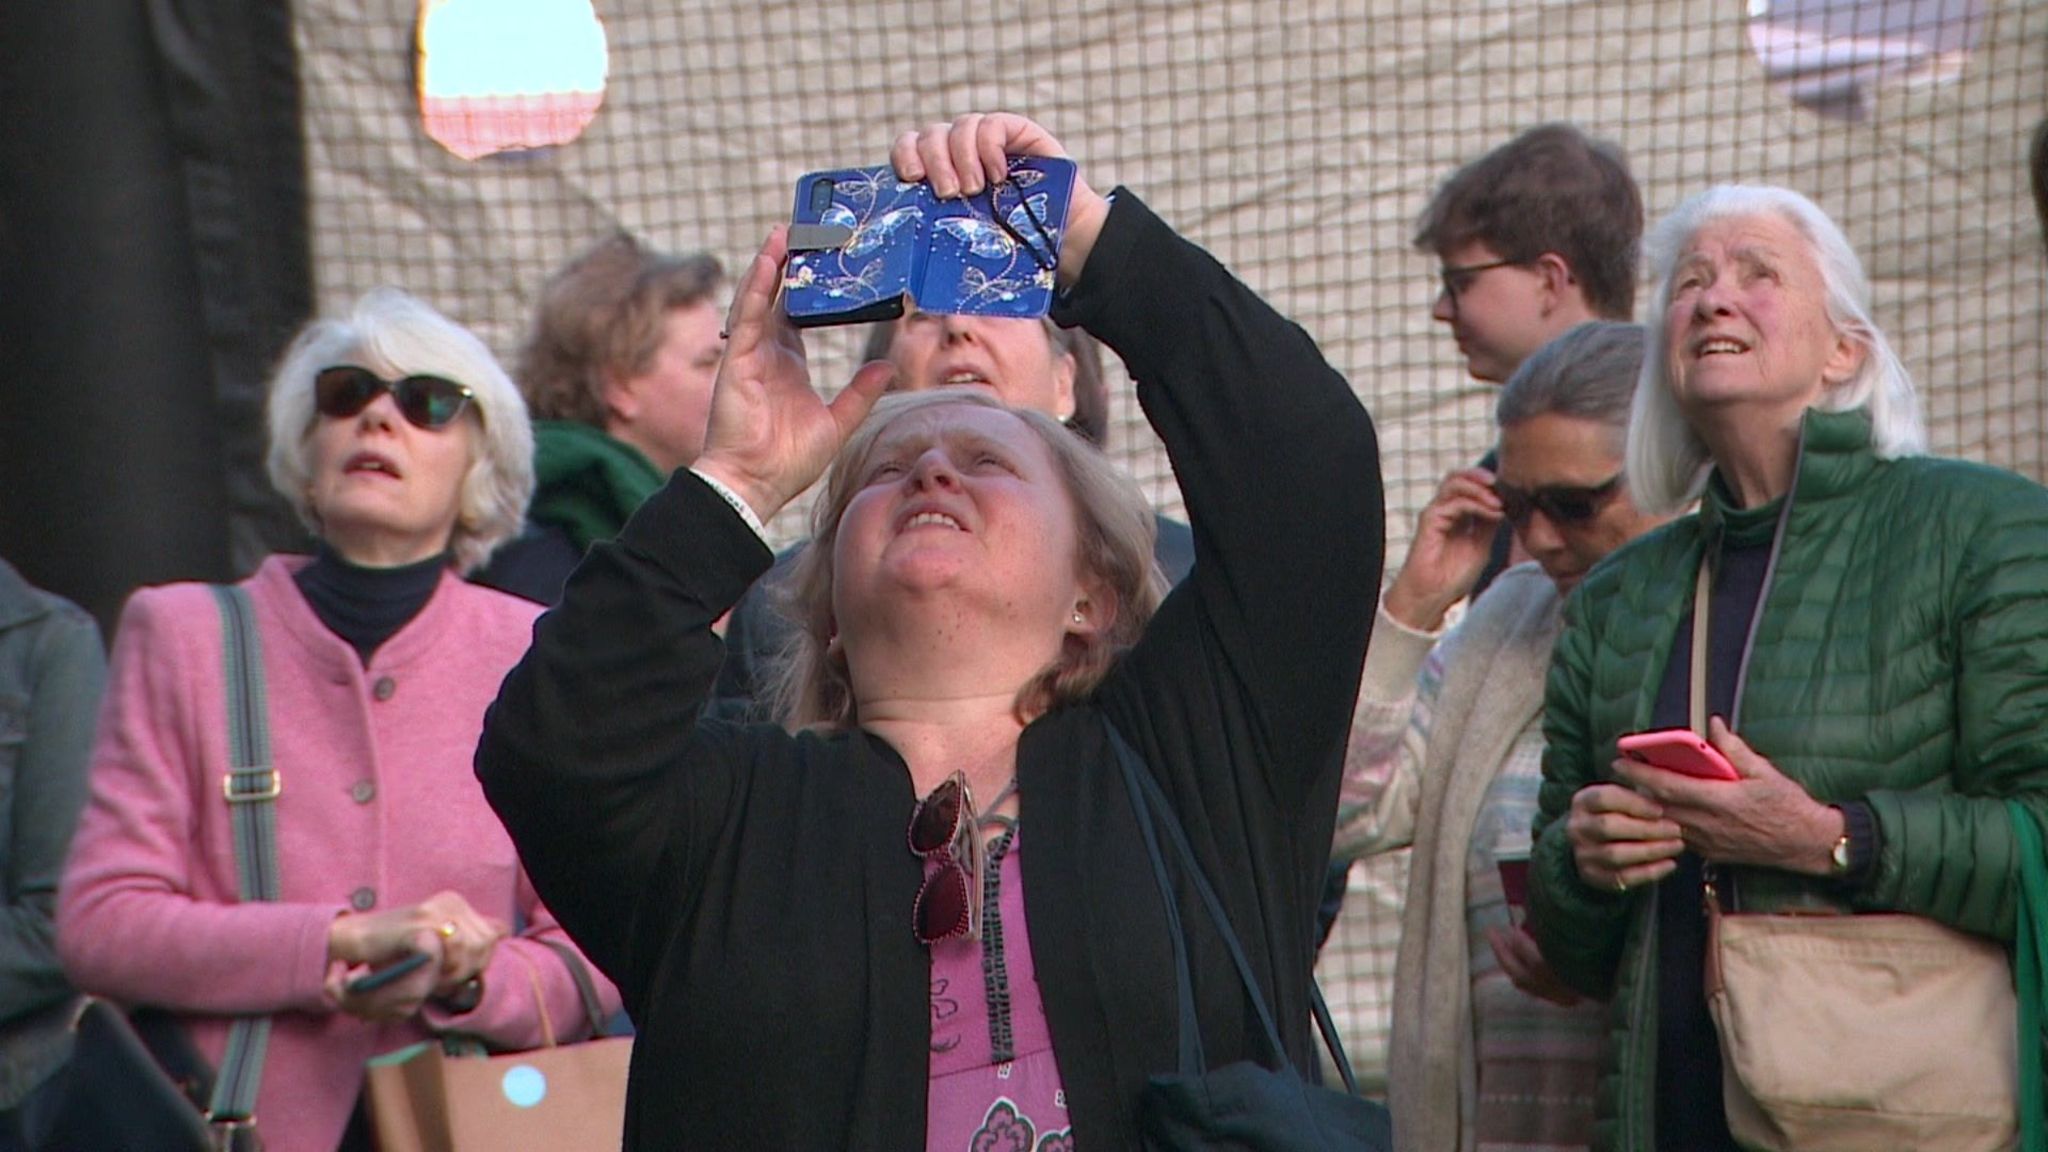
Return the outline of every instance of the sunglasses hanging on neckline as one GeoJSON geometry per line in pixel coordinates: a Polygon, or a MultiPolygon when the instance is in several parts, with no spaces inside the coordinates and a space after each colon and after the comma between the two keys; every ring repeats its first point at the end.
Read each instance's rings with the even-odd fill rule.
{"type": "Polygon", "coordinates": [[[919,942],[928,946],[956,938],[978,939],[981,925],[981,905],[986,863],[972,798],[963,772],[955,772],[918,802],[913,810],[908,832],[909,849],[917,858],[938,864],[921,883],[913,907],[912,927],[919,942]]]}

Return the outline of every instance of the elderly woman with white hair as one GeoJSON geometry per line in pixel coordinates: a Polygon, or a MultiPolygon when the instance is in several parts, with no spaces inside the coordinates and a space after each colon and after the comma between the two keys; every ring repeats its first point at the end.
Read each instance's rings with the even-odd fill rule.
{"type": "MultiPolygon", "coordinates": [[[[1625,469],[1634,501],[1650,514],[1700,508],[1616,552],[1573,596],[1548,683],[1530,914],[1545,960],[1573,988],[1611,1000],[1615,1028],[1595,1148],[1723,1149],[1752,1143],[1791,1115],[1778,1100],[1795,1086],[1749,1082],[1754,1025],[1828,1032],[1827,1024],[1713,1019],[1707,990],[1710,918],[1724,912],[1899,913],[1958,941],[2012,941],[2020,902],[2018,830],[2006,798],[2048,816],[2048,492],[2025,479],[1984,466],[1924,456],[1925,438],[1913,385],[1867,309],[1864,273],[1841,231],[1806,198],[1781,188],[1722,186],[1690,198],[1652,232],[1652,340],[1634,402],[1625,469]],[[1735,777],[1701,780],[1617,753],[1617,738],[1640,730],[1702,728],[1735,777]]],[[[1817,1034],[1816,1079],[1863,1077],[1845,1061],[1871,1055],[1927,1065],[1906,1078],[1972,1092],[1922,1016],[1912,1035],[1873,1045],[1817,1034]]],[[[1955,1137],[1837,1126],[1861,1147],[1979,1147],[1955,1137]]],[[[1844,952],[1808,952],[1815,1002],[1848,978],[1844,952]]],[[[1884,1095],[1868,1114],[1891,1124],[1914,1105],[1865,1079],[1847,1089],[1884,1095]]],[[[2010,1010],[1966,1047],[1992,1052],[2013,1033],[2010,1010]]],[[[2010,1119],[1979,1117],[1993,1130],[1983,1146],[2009,1146],[2010,1119]]]]}
{"type": "Polygon", "coordinates": [[[560,929],[528,885],[512,844],[477,789],[469,764],[485,707],[526,644],[538,606],[460,579],[517,530],[532,484],[530,424],[520,395],[479,339],[402,291],[375,289],[344,316],[312,322],[291,345],[269,387],[270,477],[320,540],[315,557],[272,556],[242,585],[253,608],[274,772],[252,792],[274,794],[276,896],[242,899],[234,805],[226,798],[231,762],[223,616],[208,585],[189,583],[142,590],[128,602],[119,628],[92,767],[92,792],[61,890],[57,936],[67,971],[85,991],[175,1013],[207,1060],[220,1062],[233,1017],[269,1017],[270,1031],[255,1108],[269,1152],[361,1146],[350,1124],[367,1057],[448,1031],[513,1049],[543,1042],[543,1011],[567,1037],[586,1014],[560,929]],[[415,952],[429,962],[371,990],[359,978],[415,952]]]}

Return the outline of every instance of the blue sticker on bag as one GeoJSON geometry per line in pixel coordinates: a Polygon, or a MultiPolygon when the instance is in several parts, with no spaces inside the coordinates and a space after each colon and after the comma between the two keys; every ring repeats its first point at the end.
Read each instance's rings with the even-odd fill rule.
{"type": "Polygon", "coordinates": [[[531,1108],[541,1103],[547,1094],[547,1083],[545,1075],[536,1067],[526,1064],[517,1064],[506,1071],[502,1079],[501,1088],[508,1101],[518,1108],[531,1108]]]}

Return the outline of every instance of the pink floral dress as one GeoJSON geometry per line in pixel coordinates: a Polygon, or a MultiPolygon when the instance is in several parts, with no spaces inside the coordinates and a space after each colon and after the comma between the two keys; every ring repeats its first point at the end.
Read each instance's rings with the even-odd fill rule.
{"type": "Polygon", "coordinates": [[[931,947],[931,1050],[929,1068],[927,1147],[930,1152],[1071,1152],[1073,1146],[1061,1077],[1053,1053],[1026,930],[1017,829],[1013,826],[988,842],[982,940],[949,940],[931,947]]]}

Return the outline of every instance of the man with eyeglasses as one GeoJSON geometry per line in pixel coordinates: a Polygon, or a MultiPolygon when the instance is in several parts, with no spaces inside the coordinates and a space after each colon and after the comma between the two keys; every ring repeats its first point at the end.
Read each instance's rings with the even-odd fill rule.
{"type": "MultiPolygon", "coordinates": [[[[1643,216],[1641,197],[1618,145],[1590,138],[1573,124],[1551,123],[1533,128],[1455,171],[1438,189],[1420,217],[1414,245],[1439,260],[1438,287],[1430,315],[1449,327],[1472,378],[1503,384],[1530,354],[1582,322],[1632,319],[1643,216]]],[[[1504,523],[1495,537],[1493,557],[1471,595],[1478,596],[1515,556],[1512,530],[1504,523]]],[[[1491,471],[1496,459],[1490,450],[1479,466],[1491,471]]]]}
{"type": "Polygon", "coordinates": [[[1629,320],[1632,314],[1643,213],[1640,194],[1618,146],[1589,138],[1573,124],[1555,123],[1535,127],[1454,172],[1437,191],[1420,218],[1414,246],[1440,261],[1439,288],[1430,314],[1449,326],[1472,377],[1495,384],[1504,382],[1529,354],[1576,325],[1594,319],[1629,320]]]}
{"type": "MultiPolygon", "coordinates": [[[[1419,219],[1414,245],[1439,261],[1439,284],[1430,315],[1449,326],[1467,370],[1476,379],[1501,385],[1532,353],[1586,320],[1631,320],[1643,214],[1640,194],[1618,146],[1590,138],[1572,124],[1552,123],[1535,127],[1453,172],[1436,191],[1419,219]]],[[[1403,850],[1335,867],[1324,909],[1326,926],[1344,909],[1343,921],[1335,925],[1320,969],[1355,1064],[1372,1066],[1385,1052],[1395,955],[1408,874],[1408,853],[1403,850]]],[[[1469,595],[1477,597],[1512,560],[1528,558],[1515,550],[1511,516],[1496,531],[1490,560],[1469,595]]],[[[1478,464],[1491,477],[1497,461],[1491,450],[1478,464]]]]}

